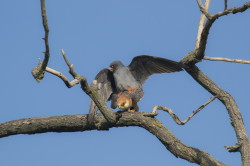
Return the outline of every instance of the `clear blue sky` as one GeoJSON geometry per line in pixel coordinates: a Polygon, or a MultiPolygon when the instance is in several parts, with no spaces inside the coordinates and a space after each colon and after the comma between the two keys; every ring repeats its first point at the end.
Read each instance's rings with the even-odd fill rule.
{"type": "MultiPolygon", "coordinates": [[[[162,57],[178,61],[194,48],[200,12],[195,0],[168,1],[164,0],[77,0],[73,1],[59,0],[54,0],[46,2],[50,31],[49,41],[50,39],[51,58],[48,66],[64,73],[69,78],[68,70],[60,53],[60,49],[64,49],[75,68],[76,72],[87,77],[88,81],[92,81],[98,71],[109,66],[111,61],[120,60],[127,65],[134,56],[145,54],[162,57]]],[[[44,43],[41,39],[44,35],[41,19],[39,0],[2,0],[0,8],[1,31],[0,46],[1,50],[0,123],[17,119],[34,117],[68,115],[88,113],[89,99],[78,86],[68,89],[61,80],[50,74],[46,74],[44,80],[38,83],[32,78],[31,69],[38,64],[38,58],[43,58],[44,43]]],[[[66,166],[70,165],[79,166],[85,165],[92,166],[103,165],[118,166],[185,165],[195,165],[174,157],[155,137],[143,129],[136,127],[129,127],[125,128],[114,128],[107,131],[94,131],[71,133],[50,133],[31,135],[18,135],[0,139],[0,150],[1,166],[13,166],[17,165],[34,166],[55,165],[66,166]]],[[[208,106],[185,126],[179,126],[175,124],[168,114],[161,112],[158,117],[183,143],[206,151],[219,160],[230,165],[240,165],[240,153],[229,153],[225,150],[224,145],[234,145],[237,141],[226,110],[220,102],[216,100],[208,106]]],[[[179,73],[154,75],[144,85],[145,95],[139,104],[141,111],[150,112],[154,105],[162,105],[172,108],[175,113],[184,119],[212,96],[183,71],[179,73]]],[[[219,19],[211,29],[206,52],[207,56],[250,60],[250,33],[250,11],[234,15],[229,15],[219,19]]],[[[250,114],[249,110],[250,90],[250,65],[203,61],[197,65],[223,89],[229,92],[237,102],[243,116],[248,133],[250,133],[250,114]]],[[[214,13],[222,10],[224,0],[212,0],[210,12],[214,13]]],[[[229,7],[242,5],[246,1],[240,0],[229,0],[229,7]]]]}

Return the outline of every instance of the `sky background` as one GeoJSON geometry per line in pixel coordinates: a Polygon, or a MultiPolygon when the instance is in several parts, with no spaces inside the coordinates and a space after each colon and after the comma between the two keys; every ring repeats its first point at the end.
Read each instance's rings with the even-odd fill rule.
{"type": "MultiPolygon", "coordinates": [[[[50,33],[49,38],[51,55],[48,66],[63,73],[69,78],[68,70],[59,50],[64,49],[76,72],[87,77],[89,84],[100,70],[109,66],[110,62],[120,59],[125,65],[129,64],[134,56],[145,54],[162,57],[177,61],[194,49],[200,12],[195,0],[179,0],[156,0],[76,0],[72,1],[60,0],[46,1],[50,33]]],[[[0,71],[1,75],[0,90],[0,123],[17,119],[35,117],[86,114],[88,110],[90,99],[78,86],[68,89],[60,79],[48,73],[40,83],[35,82],[30,72],[38,63],[39,58],[43,59],[44,43],[42,39],[44,32],[42,24],[39,0],[2,0],[0,8],[0,36],[1,60],[0,71]]],[[[55,165],[66,166],[70,165],[79,166],[85,165],[92,166],[102,165],[117,166],[130,166],[196,165],[181,159],[175,158],[161,143],[157,138],[142,128],[134,127],[113,128],[108,131],[93,131],[69,133],[49,133],[30,135],[16,135],[0,139],[0,157],[2,166],[14,166],[18,165],[33,166],[55,165]]],[[[156,117],[185,144],[204,150],[219,160],[229,165],[240,165],[240,153],[227,153],[224,145],[233,145],[237,142],[226,108],[216,99],[184,126],[178,126],[167,113],[162,112],[156,117]]],[[[184,71],[177,73],[154,75],[144,84],[144,97],[139,104],[141,111],[150,112],[155,104],[169,107],[183,120],[212,96],[196,82],[184,71]]],[[[243,13],[225,16],[216,21],[211,29],[207,45],[206,56],[250,60],[250,10],[243,13]]],[[[200,69],[211,78],[223,89],[230,93],[236,101],[242,113],[248,133],[250,133],[250,114],[249,110],[250,90],[250,65],[221,62],[204,61],[197,64],[200,69]]],[[[210,10],[211,14],[223,10],[223,0],[212,0],[210,10]]],[[[242,0],[229,0],[229,7],[239,6],[246,2],[242,0]]]]}

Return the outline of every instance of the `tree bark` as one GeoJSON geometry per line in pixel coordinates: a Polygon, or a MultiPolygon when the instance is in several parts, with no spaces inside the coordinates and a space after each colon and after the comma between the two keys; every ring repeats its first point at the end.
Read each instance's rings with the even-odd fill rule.
{"type": "Polygon", "coordinates": [[[137,126],[145,129],[157,137],[166,148],[175,156],[186,160],[193,163],[196,163],[203,166],[224,166],[226,165],[220,162],[204,151],[188,146],[182,143],[171,131],[155,118],[145,116],[145,113],[141,112],[131,113],[125,112],[121,114],[120,113],[120,117],[116,123],[111,123],[106,120],[102,114],[96,114],[96,120],[94,125],[89,125],[87,119],[87,115],[68,115],[64,116],[42,117],[30,118],[11,121],[0,124],[0,138],[19,134],[31,134],[51,132],[72,132],[92,130],[108,130],[109,128],[116,127],[137,126]]]}

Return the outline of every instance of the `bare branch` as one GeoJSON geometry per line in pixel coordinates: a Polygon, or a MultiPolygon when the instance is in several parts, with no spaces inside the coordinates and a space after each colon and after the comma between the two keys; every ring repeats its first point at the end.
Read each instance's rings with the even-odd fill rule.
{"type": "Polygon", "coordinates": [[[96,120],[94,125],[89,125],[87,119],[87,115],[70,115],[64,116],[42,117],[22,119],[11,121],[0,124],[0,138],[18,134],[31,134],[51,132],[74,132],[92,130],[107,130],[113,127],[119,127],[136,126],[141,127],[145,129],[157,137],[162,144],[175,156],[186,160],[193,163],[196,163],[203,166],[224,166],[226,165],[220,162],[204,151],[196,148],[190,147],[181,142],[173,133],[160,122],[157,119],[149,117],[145,117],[143,112],[136,112],[134,113],[124,112],[121,117],[117,123],[110,123],[106,120],[102,114],[96,114],[96,120]]]}
{"type": "Polygon", "coordinates": [[[73,64],[70,63],[66,55],[66,54],[62,48],[61,52],[65,61],[65,62],[69,68],[69,72],[72,76],[72,77],[76,78],[78,74],[74,72],[73,64]]]}
{"type": "Polygon", "coordinates": [[[46,72],[48,72],[60,78],[61,80],[62,78],[62,80],[68,88],[70,88],[79,83],[79,80],[75,79],[70,82],[68,80],[62,73],[55,70],[51,68],[47,67],[46,68],[46,72]]]}
{"type": "Polygon", "coordinates": [[[197,110],[193,111],[191,115],[189,117],[188,116],[186,120],[182,121],[180,119],[171,109],[166,107],[160,106],[156,106],[154,107],[152,112],[150,113],[145,114],[145,116],[156,116],[158,114],[157,110],[161,110],[165,111],[170,114],[170,115],[173,119],[178,125],[184,125],[196,114],[200,111],[206,106],[214,100],[217,98],[215,97],[210,98],[207,102],[206,102],[200,106],[197,110]]]}
{"type": "MultiPolygon", "coordinates": [[[[210,4],[210,0],[206,0],[205,2],[205,6],[204,7],[201,1],[201,0],[196,0],[201,12],[203,12],[201,13],[207,17],[207,19],[211,19],[212,15],[212,14],[209,13],[208,10],[210,4]]],[[[203,22],[204,24],[204,21],[203,22]]]]}
{"type": "Polygon", "coordinates": [[[44,55],[45,53],[44,60],[43,59],[42,64],[41,62],[32,70],[32,74],[33,76],[36,80],[38,82],[43,79],[44,75],[49,59],[50,55],[49,42],[48,38],[49,34],[49,30],[47,18],[45,3],[45,0],[42,0],[40,1],[41,5],[41,12],[43,24],[44,29],[45,33],[45,37],[43,38],[45,42],[45,50],[44,55]]]}
{"type": "Polygon", "coordinates": [[[46,71],[60,78],[65,84],[68,88],[70,88],[75,85],[79,83],[81,84],[81,87],[84,92],[88,95],[90,96],[90,97],[95,103],[104,116],[110,123],[114,123],[117,121],[115,113],[111,110],[109,108],[106,104],[105,101],[101,100],[101,98],[97,92],[96,94],[96,90],[93,86],[93,88],[88,85],[86,78],[80,75],[75,72],[73,66],[69,61],[63,49],[62,51],[61,51],[64,58],[65,62],[69,68],[69,72],[72,76],[74,79],[73,81],[69,82],[68,80],[62,73],[48,67],[46,67],[46,71]]]}
{"type": "Polygon", "coordinates": [[[199,6],[201,11],[208,19],[205,24],[201,34],[200,36],[200,40],[199,44],[195,44],[199,46],[199,47],[194,50],[190,55],[194,56],[190,58],[188,58],[186,57],[182,59],[182,63],[185,64],[189,63],[190,64],[194,64],[202,60],[204,56],[206,48],[207,41],[210,29],[211,28],[213,24],[218,18],[231,13],[235,14],[240,12],[244,12],[246,10],[250,7],[250,2],[247,2],[243,5],[239,7],[236,7],[225,10],[222,12],[218,12],[217,14],[213,15],[207,12],[202,4],[201,0],[197,0],[197,2],[199,6]]]}
{"type": "Polygon", "coordinates": [[[250,61],[237,59],[222,58],[218,57],[206,57],[206,56],[202,59],[213,61],[222,61],[236,63],[250,64],[250,61]]]}
{"type": "Polygon", "coordinates": [[[220,17],[225,15],[229,14],[233,13],[231,14],[235,14],[237,13],[246,11],[250,6],[250,2],[246,2],[245,4],[239,7],[235,7],[228,9],[225,10],[221,12],[216,13],[218,14],[213,15],[213,18],[211,19],[216,19],[220,17]]]}
{"type": "MultiPolygon", "coordinates": [[[[197,36],[196,41],[195,49],[198,49],[199,47],[201,35],[202,31],[204,27],[204,22],[205,24],[206,17],[204,13],[202,13],[200,19],[199,23],[197,36]]],[[[205,2],[205,6],[204,9],[207,13],[210,4],[210,0],[206,0],[205,2]]],[[[202,3],[199,1],[198,1],[198,3],[202,3]]],[[[198,4],[200,5],[202,4],[198,4]]]]}
{"type": "Polygon", "coordinates": [[[244,166],[248,166],[250,163],[250,145],[248,137],[245,126],[244,125],[243,119],[239,109],[235,101],[231,95],[225,91],[223,90],[201,71],[200,71],[198,67],[194,65],[191,66],[187,64],[185,66],[185,70],[203,87],[209,92],[213,95],[217,97],[225,106],[227,110],[230,117],[231,123],[235,131],[238,142],[239,143],[241,143],[241,147],[239,149],[240,154],[241,152],[242,161],[242,165],[244,166]]]}

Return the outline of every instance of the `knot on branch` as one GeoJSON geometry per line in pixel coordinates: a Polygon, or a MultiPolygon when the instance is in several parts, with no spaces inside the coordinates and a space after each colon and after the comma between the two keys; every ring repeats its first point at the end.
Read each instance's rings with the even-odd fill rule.
{"type": "Polygon", "coordinates": [[[195,49],[195,50],[189,53],[180,60],[182,61],[180,61],[183,65],[184,66],[188,65],[191,66],[201,61],[202,60],[197,58],[198,56],[197,57],[198,53],[198,49],[195,49]]]}
{"type": "Polygon", "coordinates": [[[36,81],[39,82],[43,79],[45,71],[43,69],[42,71],[42,66],[43,62],[40,60],[38,65],[32,69],[32,74],[36,81]]]}
{"type": "Polygon", "coordinates": [[[223,146],[230,152],[239,152],[240,148],[242,144],[243,143],[238,143],[240,142],[236,143],[236,145],[230,146],[223,146]]]}

